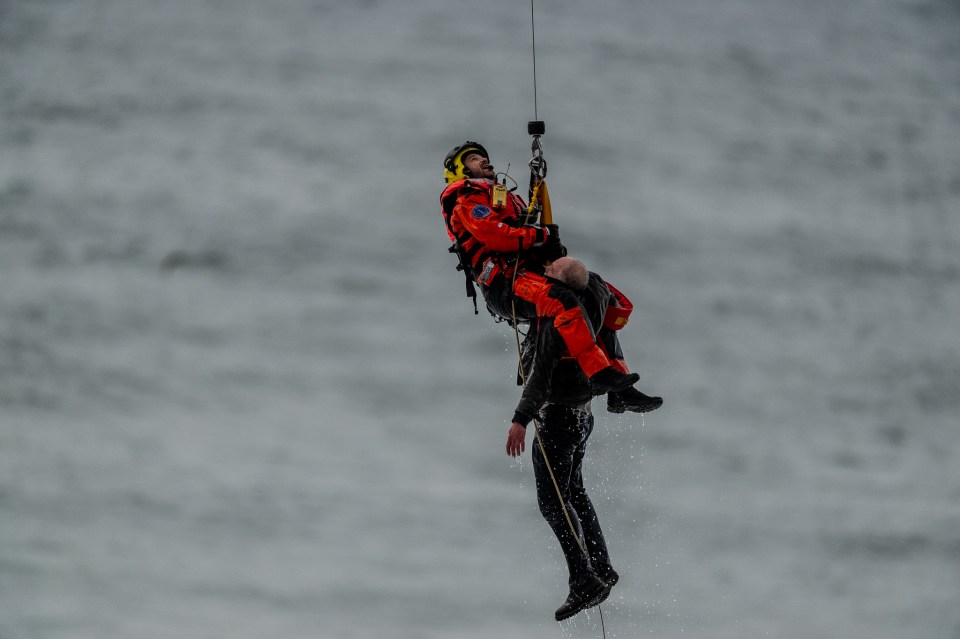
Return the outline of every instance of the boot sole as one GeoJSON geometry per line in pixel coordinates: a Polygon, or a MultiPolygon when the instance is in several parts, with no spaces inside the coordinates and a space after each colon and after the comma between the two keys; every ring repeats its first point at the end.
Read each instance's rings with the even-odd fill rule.
{"type": "Polygon", "coordinates": [[[592,595],[594,597],[586,599],[577,607],[563,613],[558,613],[554,615],[557,622],[562,621],[574,616],[587,609],[597,606],[608,598],[611,590],[610,586],[603,586],[595,593],[591,593],[586,596],[590,597],[592,595]]]}
{"type": "Polygon", "coordinates": [[[661,407],[664,401],[660,400],[659,402],[652,402],[647,404],[630,406],[623,404],[617,404],[613,406],[608,405],[607,409],[609,413],[620,414],[627,412],[646,413],[651,412],[661,407]]]}

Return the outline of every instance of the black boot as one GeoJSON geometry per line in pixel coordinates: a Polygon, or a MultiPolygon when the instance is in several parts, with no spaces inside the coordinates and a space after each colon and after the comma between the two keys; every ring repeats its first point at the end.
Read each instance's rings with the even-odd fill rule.
{"type": "Polygon", "coordinates": [[[555,611],[555,620],[560,621],[569,618],[584,610],[600,604],[609,596],[610,587],[594,574],[590,574],[580,583],[571,587],[569,594],[565,602],[555,611]]]}
{"type": "Polygon", "coordinates": [[[635,373],[623,373],[610,366],[609,366],[592,375],[589,379],[591,384],[593,395],[600,395],[613,391],[622,391],[629,388],[639,380],[639,376],[635,373]]]}
{"type": "Polygon", "coordinates": [[[608,564],[607,565],[599,566],[596,571],[597,576],[611,589],[619,582],[619,574],[608,564]]]}
{"type": "Polygon", "coordinates": [[[630,387],[623,390],[617,391],[612,391],[608,393],[607,411],[611,413],[623,413],[626,411],[641,413],[646,413],[657,409],[664,403],[661,397],[651,397],[646,395],[635,388],[630,387]]]}

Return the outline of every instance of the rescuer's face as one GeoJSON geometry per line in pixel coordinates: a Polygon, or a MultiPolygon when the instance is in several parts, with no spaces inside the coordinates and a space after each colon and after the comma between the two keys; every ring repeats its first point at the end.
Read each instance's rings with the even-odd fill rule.
{"type": "Polygon", "coordinates": [[[495,176],[494,167],[489,163],[489,159],[478,153],[467,153],[462,159],[464,166],[472,178],[484,178],[493,179],[495,176]]]}

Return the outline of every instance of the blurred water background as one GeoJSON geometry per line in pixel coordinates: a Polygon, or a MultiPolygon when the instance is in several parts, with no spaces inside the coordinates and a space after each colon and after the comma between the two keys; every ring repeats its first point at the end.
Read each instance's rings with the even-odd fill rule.
{"type": "MultiPolygon", "coordinates": [[[[596,612],[558,626],[551,615],[566,593],[559,549],[536,509],[531,468],[503,454],[507,423],[517,398],[513,334],[468,305],[438,214],[442,156],[463,139],[481,140],[522,185],[529,152],[526,122],[534,118],[529,4],[523,1],[143,0],[4,0],[0,13],[0,639],[599,637],[596,612]]],[[[597,402],[598,424],[586,470],[622,580],[603,610],[608,637],[960,639],[960,4],[946,0],[732,0],[555,2],[537,2],[538,100],[555,214],[570,250],[632,297],[638,307],[622,339],[643,388],[666,397],[664,408],[644,418],[608,416],[597,402]]]]}

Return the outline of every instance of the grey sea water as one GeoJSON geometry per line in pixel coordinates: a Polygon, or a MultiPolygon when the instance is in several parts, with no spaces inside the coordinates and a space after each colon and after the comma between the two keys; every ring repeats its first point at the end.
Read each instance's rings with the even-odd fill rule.
{"type": "MultiPolygon", "coordinates": [[[[551,615],[566,593],[559,549],[536,510],[530,461],[511,462],[502,451],[516,398],[513,334],[469,307],[437,212],[442,156],[464,138],[484,141],[498,166],[524,184],[534,106],[528,2],[507,0],[480,3],[293,0],[6,0],[0,8],[0,639],[599,637],[597,612],[558,626],[551,615]]],[[[543,119],[554,215],[570,250],[628,294],[638,306],[622,340],[645,389],[665,396],[665,407],[645,418],[599,415],[586,473],[622,580],[603,609],[607,637],[960,638],[960,10],[948,0],[600,2],[537,2],[537,115],[543,119]]]]}

